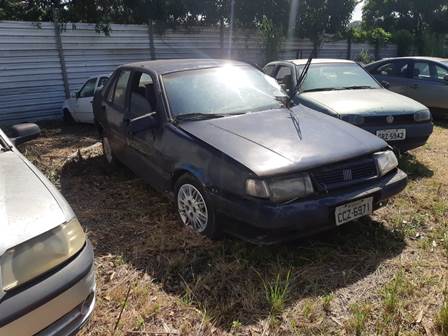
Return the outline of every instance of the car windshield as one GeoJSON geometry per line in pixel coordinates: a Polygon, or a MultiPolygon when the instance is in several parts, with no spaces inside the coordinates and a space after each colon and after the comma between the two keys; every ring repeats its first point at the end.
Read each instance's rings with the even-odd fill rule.
{"type": "Polygon", "coordinates": [[[279,108],[284,104],[280,101],[287,96],[281,88],[273,78],[250,66],[242,66],[227,65],[210,69],[190,70],[164,75],[163,80],[172,115],[180,120],[182,116],[199,115],[210,117],[222,117],[228,115],[279,108]]]}
{"type": "MultiPolygon", "coordinates": [[[[378,84],[366,71],[356,64],[346,63],[342,63],[338,64],[312,64],[309,69],[308,73],[304,82],[301,87],[301,92],[324,91],[350,89],[381,88],[378,84]]],[[[300,75],[304,66],[297,66],[297,74],[300,75]]]]}

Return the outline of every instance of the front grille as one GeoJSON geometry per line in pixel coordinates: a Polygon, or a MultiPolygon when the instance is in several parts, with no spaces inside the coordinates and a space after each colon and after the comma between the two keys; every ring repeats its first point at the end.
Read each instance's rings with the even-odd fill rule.
{"type": "Polygon", "coordinates": [[[414,123],[414,115],[412,114],[403,114],[405,115],[400,115],[372,116],[368,116],[364,118],[364,125],[371,126],[377,126],[396,125],[414,123]],[[388,117],[393,117],[393,121],[392,123],[387,120],[388,117]]]}
{"type": "Polygon", "coordinates": [[[321,191],[327,191],[348,186],[378,177],[377,168],[375,162],[372,158],[366,158],[368,159],[354,160],[345,163],[327,167],[317,170],[312,173],[313,180],[318,186],[321,191]]]}

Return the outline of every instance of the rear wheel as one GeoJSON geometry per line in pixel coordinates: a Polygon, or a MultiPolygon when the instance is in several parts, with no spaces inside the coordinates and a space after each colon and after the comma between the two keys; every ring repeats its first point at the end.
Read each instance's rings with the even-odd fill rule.
{"type": "Polygon", "coordinates": [[[219,238],[220,234],[219,228],[215,219],[215,212],[211,204],[207,198],[205,191],[199,181],[190,175],[183,175],[176,183],[175,187],[176,199],[176,204],[179,217],[182,223],[195,231],[212,239],[219,238]]]}

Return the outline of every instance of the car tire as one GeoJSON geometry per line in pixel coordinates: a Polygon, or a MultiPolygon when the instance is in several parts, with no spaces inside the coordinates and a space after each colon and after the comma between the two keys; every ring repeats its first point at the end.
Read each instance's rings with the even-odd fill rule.
{"type": "Polygon", "coordinates": [[[105,160],[109,166],[113,166],[114,167],[118,165],[118,161],[113,153],[109,138],[107,136],[103,136],[102,139],[102,144],[103,152],[105,160]]]}
{"type": "Polygon", "coordinates": [[[63,112],[63,119],[65,123],[69,125],[73,125],[75,122],[75,121],[72,115],[68,109],[64,109],[63,112]]]}
{"type": "Polygon", "coordinates": [[[189,174],[185,174],[176,181],[175,188],[174,187],[177,212],[180,220],[185,226],[189,227],[196,232],[214,240],[220,238],[221,234],[216,218],[215,211],[205,192],[204,188],[198,180],[189,174]]]}

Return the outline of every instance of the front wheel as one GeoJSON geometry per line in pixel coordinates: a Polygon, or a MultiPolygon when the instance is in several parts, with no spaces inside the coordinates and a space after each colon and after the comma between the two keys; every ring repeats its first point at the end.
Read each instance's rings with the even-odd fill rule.
{"type": "Polygon", "coordinates": [[[189,175],[183,175],[177,182],[175,187],[176,197],[176,203],[179,217],[182,223],[195,231],[212,239],[217,239],[221,234],[215,219],[215,212],[207,197],[201,184],[193,177],[189,175]]]}

